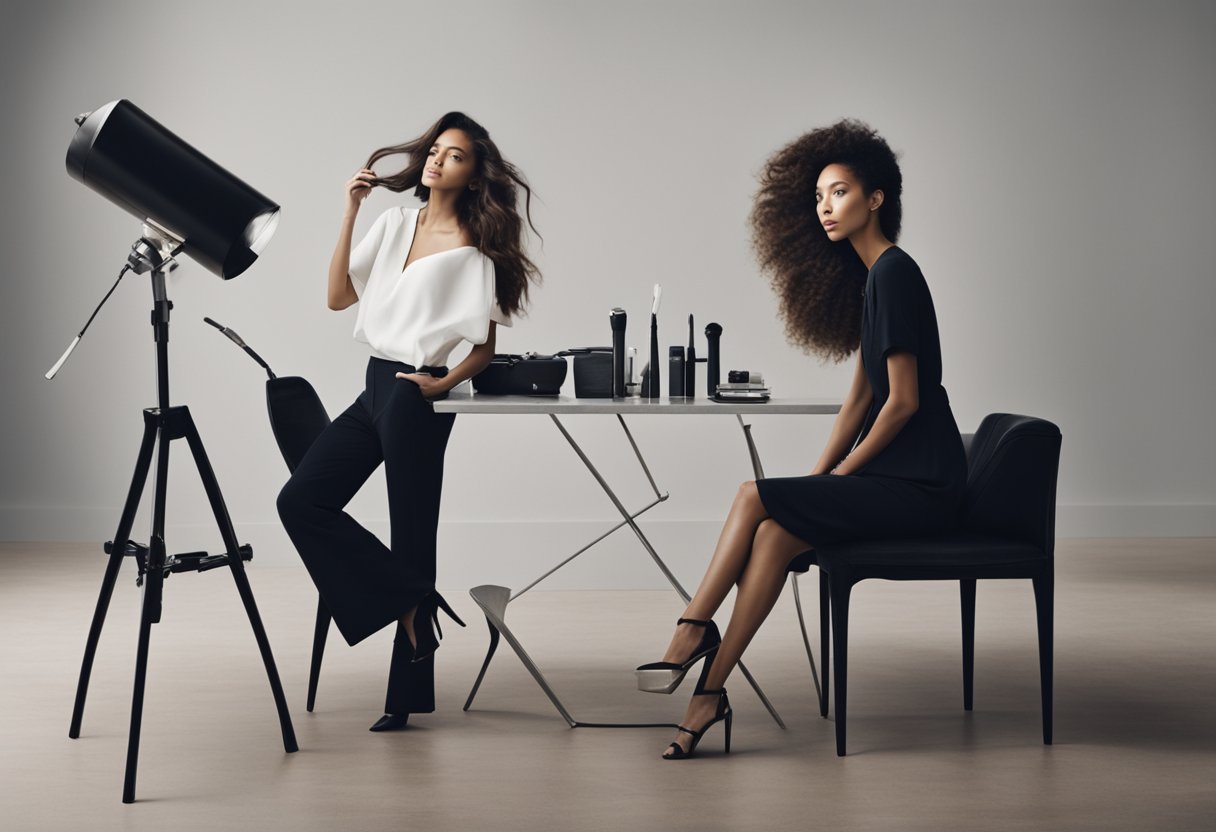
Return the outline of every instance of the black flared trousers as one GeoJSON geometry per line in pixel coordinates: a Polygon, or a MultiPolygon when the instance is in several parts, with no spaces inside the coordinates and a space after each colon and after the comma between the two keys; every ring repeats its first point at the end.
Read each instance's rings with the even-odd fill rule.
{"type": "MultiPolygon", "coordinates": [[[[445,451],[456,414],[437,413],[412,380],[394,378],[397,372],[414,372],[413,366],[372,356],[368,362],[364,392],[319,435],[278,495],[277,506],[282,522],[344,639],[352,646],[397,620],[385,709],[389,714],[434,711],[434,655],[415,663],[407,635],[398,620],[434,588],[436,573],[436,541],[445,451]],[[385,465],[391,533],[390,547],[343,510],[381,462],[385,465]]],[[[446,368],[422,368],[436,377],[446,375],[446,368]]]]}

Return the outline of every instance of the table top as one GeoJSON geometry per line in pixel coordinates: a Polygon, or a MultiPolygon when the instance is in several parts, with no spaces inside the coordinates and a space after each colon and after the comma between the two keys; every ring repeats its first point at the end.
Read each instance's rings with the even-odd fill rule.
{"type": "Polygon", "coordinates": [[[835,414],[840,410],[841,402],[828,398],[771,398],[766,402],[718,402],[705,398],[663,397],[657,400],[634,397],[623,399],[593,398],[579,398],[564,396],[483,395],[475,393],[468,384],[462,384],[450,393],[449,397],[433,404],[435,412],[529,414],[616,414],[627,415],[678,414],[757,414],[835,414]]]}

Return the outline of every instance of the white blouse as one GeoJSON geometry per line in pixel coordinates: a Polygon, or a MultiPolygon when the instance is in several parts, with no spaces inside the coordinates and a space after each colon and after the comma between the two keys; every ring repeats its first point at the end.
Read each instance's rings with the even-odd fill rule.
{"type": "Polygon", "coordinates": [[[495,289],[495,268],[492,260],[473,246],[464,246],[420,257],[403,267],[415,234],[420,209],[395,206],[382,212],[350,255],[349,276],[360,301],[354,329],[354,338],[369,345],[374,356],[410,364],[416,368],[445,365],[452,349],[464,339],[476,345],[487,341],[490,321],[511,327],[511,319],[498,305],[495,289]]]}

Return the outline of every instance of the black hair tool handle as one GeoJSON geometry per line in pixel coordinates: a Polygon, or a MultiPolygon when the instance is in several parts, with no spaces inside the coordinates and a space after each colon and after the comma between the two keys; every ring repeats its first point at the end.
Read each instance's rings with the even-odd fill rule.
{"type": "Polygon", "coordinates": [[[707,386],[708,397],[713,398],[720,382],[720,339],[723,329],[721,325],[715,322],[710,322],[705,329],[708,345],[707,386]]]}
{"type": "Polygon", "coordinates": [[[690,312],[688,321],[689,325],[688,342],[684,372],[683,395],[690,398],[695,397],[696,364],[699,360],[696,356],[694,337],[694,316],[690,312]]]}
{"type": "Polygon", "coordinates": [[[650,350],[648,384],[644,394],[649,398],[658,399],[661,395],[659,361],[659,353],[657,327],[657,315],[652,312],[650,331],[650,350]]]}
{"type": "Polygon", "coordinates": [[[610,311],[610,321],[612,332],[612,396],[622,398],[626,396],[626,380],[625,375],[626,357],[625,338],[627,315],[623,309],[616,307],[610,311]]]}
{"type": "Polygon", "coordinates": [[[685,351],[683,346],[669,346],[669,397],[675,398],[685,396],[685,382],[686,378],[685,351]]]}
{"type": "Polygon", "coordinates": [[[654,284],[652,309],[650,323],[649,375],[647,376],[648,382],[644,387],[643,394],[648,398],[658,400],[661,396],[661,391],[657,318],[661,300],[662,289],[660,284],[654,284]]]}

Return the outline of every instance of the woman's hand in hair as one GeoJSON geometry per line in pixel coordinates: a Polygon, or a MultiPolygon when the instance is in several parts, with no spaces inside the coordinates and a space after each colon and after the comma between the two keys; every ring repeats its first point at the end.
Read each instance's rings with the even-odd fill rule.
{"type": "Polygon", "coordinates": [[[353,214],[357,212],[362,202],[368,195],[374,186],[370,181],[377,175],[370,169],[365,168],[358,170],[345,184],[346,198],[346,209],[348,213],[353,214]]]}

